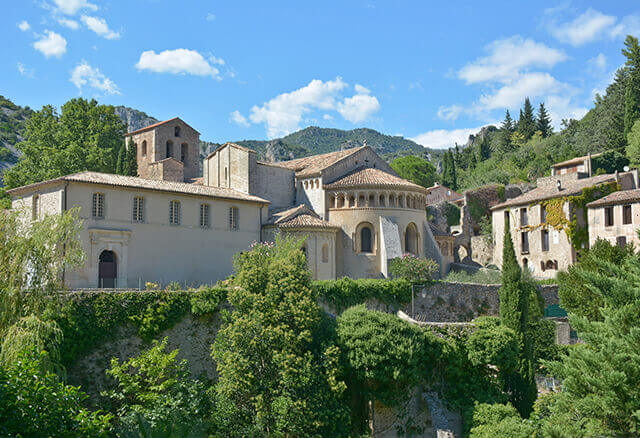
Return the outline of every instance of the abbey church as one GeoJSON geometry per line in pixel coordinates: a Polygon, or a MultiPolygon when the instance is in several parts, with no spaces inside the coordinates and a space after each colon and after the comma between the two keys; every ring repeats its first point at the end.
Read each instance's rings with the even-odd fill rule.
{"type": "Polygon", "coordinates": [[[232,272],[232,260],[235,253],[246,250],[255,242],[273,241],[277,232],[305,237],[303,246],[310,271],[315,279],[333,279],[344,276],[355,278],[381,278],[389,275],[388,262],[406,253],[437,260],[444,274],[452,260],[453,241],[432,229],[425,212],[428,190],[399,177],[369,146],[364,146],[289,161],[270,163],[260,161],[256,152],[232,143],[224,144],[200,162],[198,132],[178,117],[127,134],[126,143],[136,148],[139,177],[134,177],[86,171],[10,190],[14,206],[36,221],[44,215],[77,209],[83,224],[81,237],[86,257],[83,267],[64,276],[68,288],[138,288],[149,282],[165,285],[173,281],[185,286],[209,284],[225,278],[232,272]]]}

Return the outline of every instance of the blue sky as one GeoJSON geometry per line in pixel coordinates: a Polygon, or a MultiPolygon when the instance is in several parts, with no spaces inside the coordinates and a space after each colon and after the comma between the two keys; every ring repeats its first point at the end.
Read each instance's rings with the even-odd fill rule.
{"type": "Polygon", "coordinates": [[[591,107],[595,93],[604,90],[618,67],[625,62],[620,52],[626,33],[640,35],[640,4],[634,1],[598,2],[518,2],[332,1],[310,2],[288,1],[250,2],[138,0],[24,0],[4,9],[0,22],[3,67],[0,71],[0,92],[16,103],[38,109],[46,103],[59,106],[72,97],[94,97],[102,103],[131,106],[161,120],[179,116],[202,133],[202,139],[216,142],[277,137],[310,125],[347,129],[366,127],[413,139],[426,146],[446,147],[462,141],[484,124],[501,121],[507,108],[516,116],[525,96],[530,96],[535,105],[544,100],[557,127],[563,117],[580,117],[591,107]]]}

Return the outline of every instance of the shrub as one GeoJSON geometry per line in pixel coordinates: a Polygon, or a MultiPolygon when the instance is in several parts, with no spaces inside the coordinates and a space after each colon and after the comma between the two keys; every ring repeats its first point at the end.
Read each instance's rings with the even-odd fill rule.
{"type": "Polygon", "coordinates": [[[313,287],[318,296],[334,307],[338,313],[354,305],[363,303],[370,299],[375,299],[388,305],[397,305],[408,303],[411,299],[411,283],[409,280],[402,278],[390,280],[382,279],[360,279],[356,280],[346,277],[335,280],[325,280],[313,282],[313,287]]]}
{"type": "Polygon", "coordinates": [[[392,259],[389,264],[389,270],[392,276],[396,278],[404,278],[415,283],[426,282],[432,281],[434,276],[439,272],[439,265],[434,260],[421,258],[415,256],[411,254],[404,254],[403,256],[392,259]]]}

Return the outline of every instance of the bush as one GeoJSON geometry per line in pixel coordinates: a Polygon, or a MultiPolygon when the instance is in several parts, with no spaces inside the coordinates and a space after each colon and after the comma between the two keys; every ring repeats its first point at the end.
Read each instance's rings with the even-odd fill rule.
{"type": "Polygon", "coordinates": [[[530,438],[536,435],[536,427],[530,422],[522,419],[515,408],[509,404],[505,405],[501,404],[476,404],[474,411],[470,437],[475,438],[492,438],[496,437],[513,438],[530,438]]]}
{"type": "Polygon", "coordinates": [[[421,258],[415,256],[411,254],[404,254],[403,256],[392,259],[389,263],[389,271],[394,278],[404,278],[414,283],[428,282],[432,281],[434,277],[439,271],[439,265],[434,260],[421,258]]]}
{"type": "Polygon", "coordinates": [[[470,274],[465,271],[450,271],[445,280],[448,282],[468,283],[483,284],[501,284],[501,273],[499,270],[487,269],[481,269],[471,274],[470,274]]]}
{"type": "Polygon", "coordinates": [[[471,334],[467,340],[468,357],[472,364],[485,366],[492,365],[496,366],[500,372],[514,370],[517,364],[519,351],[519,342],[514,331],[505,326],[493,323],[493,321],[486,319],[478,319],[476,322],[477,329],[471,334]]]}
{"type": "Polygon", "coordinates": [[[313,282],[313,287],[319,297],[334,307],[337,312],[341,312],[352,306],[363,303],[370,299],[375,299],[388,305],[398,305],[410,302],[411,298],[411,282],[403,278],[389,280],[383,279],[360,279],[356,280],[346,277],[335,280],[325,280],[313,282]]]}

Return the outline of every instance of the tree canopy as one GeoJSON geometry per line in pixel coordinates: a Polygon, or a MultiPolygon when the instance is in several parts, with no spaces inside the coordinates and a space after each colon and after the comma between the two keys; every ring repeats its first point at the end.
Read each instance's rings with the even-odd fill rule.
{"type": "Polygon", "coordinates": [[[391,164],[392,169],[400,176],[416,184],[426,187],[431,187],[438,179],[437,171],[436,170],[432,163],[423,158],[415,156],[406,156],[395,159],[391,164]]]}

